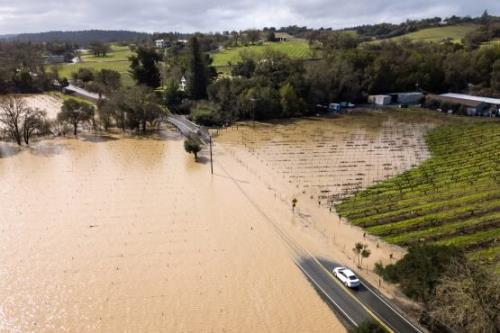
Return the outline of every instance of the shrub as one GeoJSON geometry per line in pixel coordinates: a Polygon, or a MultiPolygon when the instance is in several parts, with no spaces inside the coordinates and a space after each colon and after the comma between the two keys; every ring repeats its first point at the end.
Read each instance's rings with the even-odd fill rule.
{"type": "Polygon", "coordinates": [[[213,103],[207,102],[200,102],[195,105],[192,109],[190,115],[191,120],[192,120],[198,124],[205,126],[221,126],[223,123],[219,106],[213,103]]]}

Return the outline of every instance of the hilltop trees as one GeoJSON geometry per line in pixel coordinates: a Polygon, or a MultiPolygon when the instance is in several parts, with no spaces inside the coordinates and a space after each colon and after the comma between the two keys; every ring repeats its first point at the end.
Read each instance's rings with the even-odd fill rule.
{"type": "Polygon", "coordinates": [[[59,121],[67,123],[73,126],[73,132],[76,137],[77,131],[78,125],[84,122],[89,121],[93,118],[94,112],[94,108],[90,103],[82,102],[72,98],[64,101],[61,110],[61,112],[56,116],[59,121]]]}

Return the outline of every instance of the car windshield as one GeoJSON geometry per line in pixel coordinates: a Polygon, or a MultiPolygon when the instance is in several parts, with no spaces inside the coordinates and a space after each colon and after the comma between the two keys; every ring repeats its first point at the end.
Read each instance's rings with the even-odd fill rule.
{"type": "Polygon", "coordinates": [[[348,278],[351,280],[357,280],[356,276],[353,275],[348,278]]]}

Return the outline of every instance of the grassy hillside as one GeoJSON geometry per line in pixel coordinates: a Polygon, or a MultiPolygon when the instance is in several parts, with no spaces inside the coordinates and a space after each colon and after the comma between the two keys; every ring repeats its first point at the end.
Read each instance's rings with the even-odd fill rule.
{"type": "Polygon", "coordinates": [[[128,57],[133,54],[127,46],[119,46],[113,45],[110,53],[104,57],[98,57],[88,54],[82,56],[82,62],[75,64],[64,64],[58,66],[60,76],[69,78],[71,77],[71,73],[76,72],[81,68],[89,68],[97,71],[103,69],[109,69],[118,71],[122,76],[122,83],[127,86],[133,85],[133,81],[128,72],[130,64],[128,57]]]}
{"type": "Polygon", "coordinates": [[[243,52],[251,52],[257,54],[262,54],[267,49],[283,52],[293,58],[300,59],[308,59],[312,57],[311,51],[307,42],[299,39],[295,39],[286,42],[266,43],[262,45],[243,46],[224,50],[213,54],[213,65],[219,69],[219,70],[227,67],[230,62],[234,64],[241,60],[240,53],[243,52]]]}
{"type": "Polygon", "coordinates": [[[438,128],[430,132],[426,139],[433,156],[421,165],[401,175],[378,184],[365,190],[337,205],[337,211],[352,223],[365,228],[370,233],[381,237],[388,242],[403,246],[411,246],[422,242],[458,246],[464,249],[471,258],[500,271],[500,123],[496,122],[454,125],[438,128]]]}
{"type": "Polygon", "coordinates": [[[434,42],[440,42],[449,39],[456,43],[461,43],[462,38],[468,33],[476,29],[477,29],[478,25],[474,24],[462,24],[464,25],[446,26],[429,28],[410,33],[400,36],[394,37],[389,39],[395,41],[405,38],[415,41],[434,42]]]}

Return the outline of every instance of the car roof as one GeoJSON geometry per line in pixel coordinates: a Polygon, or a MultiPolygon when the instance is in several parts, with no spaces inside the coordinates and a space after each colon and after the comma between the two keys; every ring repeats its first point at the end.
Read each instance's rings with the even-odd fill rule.
{"type": "Polygon", "coordinates": [[[350,270],[346,268],[342,268],[341,270],[345,275],[349,277],[351,276],[355,276],[355,274],[350,270]]]}

